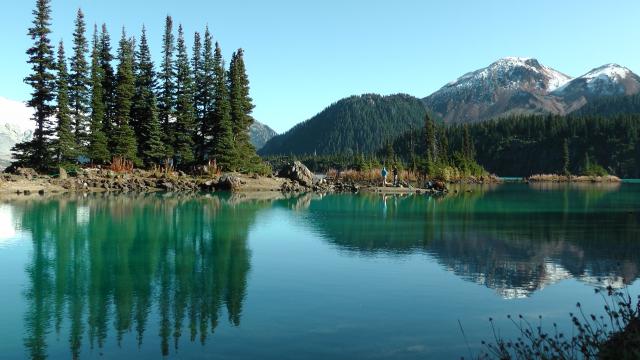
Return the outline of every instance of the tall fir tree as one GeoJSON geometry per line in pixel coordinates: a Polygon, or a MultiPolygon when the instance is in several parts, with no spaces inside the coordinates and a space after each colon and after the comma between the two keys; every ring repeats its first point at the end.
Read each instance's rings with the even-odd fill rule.
{"type": "Polygon", "coordinates": [[[115,120],[113,155],[135,162],[133,163],[139,163],[137,155],[137,145],[134,131],[130,125],[131,119],[131,115],[132,103],[135,92],[135,79],[133,71],[133,41],[127,38],[125,31],[123,27],[122,36],[119,44],[118,57],[119,62],[117,73],[116,96],[115,120]]]}
{"type": "Polygon", "coordinates": [[[233,55],[230,65],[228,78],[229,84],[229,93],[231,110],[231,117],[233,125],[234,141],[239,163],[241,170],[250,171],[257,164],[262,162],[250,140],[249,129],[254,120],[251,114],[254,107],[249,92],[250,88],[244,61],[244,53],[243,49],[239,49],[233,55]]]}
{"type": "Polygon", "coordinates": [[[12,149],[13,155],[19,164],[34,167],[41,170],[46,169],[51,159],[50,139],[54,131],[51,119],[55,112],[55,106],[52,102],[55,96],[55,64],[53,48],[49,40],[51,15],[50,0],[36,0],[36,8],[33,12],[34,18],[32,25],[28,32],[29,37],[33,40],[33,46],[27,50],[28,62],[32,67],[32,73],[25,78],[25,83],[32,87],[31,99],[26,104],[35,110],[32,118],[35,122],[35,130],[31,140],[18,144],[12,149]]]}
{"type": "Polygon", "coordinates": [[[161,67],[159,76],[160,84],[160,90],[158,98],[159,115],[161,124],[163,137],[162,140],[166,147],[166,154],[168,158],[173,155],[173,150],[171,145],[173,144],[173,134],[172,121],[174,117],[175,105],[176,101],[175,84],[174,59],[173,60],[174,48],[173,21],[171,16],[167,16],[165,23],[165,30],[163,38],[162,57],[161,67]]]}
{"type": "Polygon", "coordinates": [[[183,29],[180,24],[178,28],[177,53],[175,66],[176,80],[176,109],[175,113],[176,121],[174,133],[174,151],[181,164],[189,164],[193,163],[195,159],[194,152],[194,140],[196,133],[195,120],[193,83],[187,50],[184,39],[183,29]]]}
{"type": "Polygon", "coordinates": [[[97,27],[94,27],[93,46],[91,60],[91,114],[89,134],[89,143],[87,153],[93,164],[105,164],[111,157],[108,147],[108,141],[104,131],[105,113],[103,82],[104,72],[100,63],[101,58],[100,54],[97,27]]]}
{"type": "Polygon", "coordinates": [[[203,153],[204,138],[201,127],[204,117],[204,106],[202,96],[201,98],[202,92],[200,90],[204,84],[203,57],[202,40],[199,32],[195,32],[192,53],[193,96],[194,96],[193,104],[195,116],[195,124],[196,128],[194,141],[195,149],[195,154],[197,161],[201,162],[204,160],[203,153]]]}
{"type": "Polygon", "coordinates": [[[62,165],[72,164],[76,162],[78,153],[76,140],[73,132],[72,125],[69,92],[69,85],[70,76],[68,72],[63,41],[61,41],[58,48],[58,53],[57,66],[58,70],[57,75],[57,107],[56,118],[57,124],[56,129],[57,137],[54,142],[55,156],[58,163],[62,165]]]}
{"type": "MultiPolygon", "coordinates": [[[[111,41],[106,24],[103,24],[101,30],[99,51],[100,57],[100,64],[103,74],[102,78],[103,100],[105,108],[105,113],[103,126],[103,130],[106,136],[113,141],[114,137],[115,110],[116,106],[116,76],[112,65],[113,57],[111,50],[111,41]]],[[[110,145],[113,145],[112,141],[110,145]]]]}
{"type": "Polygon", "coordinates": [[[199,144],[199,155],[202,160],[208,157],[212,153],[213,135],[215,131],[214,117],[215,101],[215,77],[216,65],[213,47],[213,40],[210,32],[207,26],[205,30],[202,53],[202,74],[200,79],[202,83],[196,86],[196,89],[198,101],[201,105],[202,117],[197,124],[201,137],[201,144],[199,144]]]}
{"type": "Polygon", "coordinates": [[[71,109],[71,114],[76,141],[79,146],[78,151],[80,154],[84,153],[83,149],[88,145],[88,119],[90,103],[90,81],[88,63],[86,58],[88,51],[88,43],[86,37],[86,27],[82,10],[78,9],[73,36],[73,55],[70,61],[69,92],[69,98],[71,109]]]}
{"type": "Polygon", "coordinates": [[[563,166],[562,170],[564,175],[567,176],[571,175],[570,174],[570,159],[569,146],[568,139],[565,138],[563,142],[563,166]]]}
{"type": "Polygon", "coordinates": [[[142,157],[143,162],[148,165],[153,164],[157,164],[163,160],[165,156],[164,144],[161,139],[162,134],[158,118],[157,100],[154,91],[156,87],[156,77],[148,43],[145,27],[143,25],[139,48],[136,54],[136,68],[135,81],[136,87],[132,110],[132,122],[138,145],[138,152],[142,157]]]}
{"type": "Polygon", "coordinates": [[[218,166],[225,170],[235,170],[234,165],[236,162],[235,149],[233,139],[233,128],[230,111],[230,107],[227,89],[226,76],[221,49],[216,42],[214,56],[214,87],[215,91],[214,96],[214,109],[212,115],[213,132],[211,137],[213,141],[212,148],[212,157],[216,162],[218,166]]]}
{"type": "Polygon", "coordinates": [[[469,125],[465,124],[463,127],[463,146],[462,150],[465,160],[470,161],[475,160],[475,151],[474,147],[473,140],[470,134],[469,125]]]}
{"type": "Polygon", "coordinates": [[[426,139],[425,137],[426,145],[426,159],[429,164],[435,164],[438,160],[437,154],[437,150],[436,129],[435,124],[428,114],[425,117],[425,131],[426,139]]]}

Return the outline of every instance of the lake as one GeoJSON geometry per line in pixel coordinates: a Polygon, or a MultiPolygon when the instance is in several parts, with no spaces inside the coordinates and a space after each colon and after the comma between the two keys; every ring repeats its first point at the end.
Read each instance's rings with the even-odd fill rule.
{"type": "Polygon", "coordinates": [[[507,184],[463,189],[444,197],[361,195],[305,195],[287,198],[275,193],[191,196],[166,194],[65,196],[50,198],[13,197],[0,202],[0,358],[5,359],[115,359],[119,358],[236,359],[458,359],[480,350],[480,341],[492,339],[489,317],[495,318],[500,333],[506,337],[517,334],[505,315],[522,314],[533,320],[542,315],[543,327],[555,323],[570,330],[570,314],[579,300],[587,311],[601,311],[603,302],[593,289],[610,285],[640,293],[640,183],[610,185],[507,184]]]}

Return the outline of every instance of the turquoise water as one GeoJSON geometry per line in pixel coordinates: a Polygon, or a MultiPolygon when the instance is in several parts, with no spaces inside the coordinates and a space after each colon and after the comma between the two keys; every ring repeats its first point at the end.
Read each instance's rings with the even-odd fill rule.
{"type": "Polygon", "coordinates": [[[606,185],[506,184],[489,187],[462,188],[455,194],[438,198],[422,196],[338,195],[279,198],[277,194],[204,196],[128,195],[5,200],[0,204],[0,349],[1,359],[91,359],[134,358],[319,359],[405,359],[460,358],[480,350],[480,341],[492,339],[488,319],[494,317],[503,336],[515,335],[505,315],[543,316],[543,325],[555,322],[566,328],[577,300],[589,311],[599,311],[604,304],[592,289],[610,284],[640,293],[640,184],[606,185]]]}

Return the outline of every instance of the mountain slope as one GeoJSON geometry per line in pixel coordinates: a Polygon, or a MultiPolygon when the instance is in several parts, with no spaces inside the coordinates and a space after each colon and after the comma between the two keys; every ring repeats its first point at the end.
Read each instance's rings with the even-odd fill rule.
{"type": "Polygon", "coordinates": [[[32,112],[23,102],[16,101],[0,97],[0,168],[5,168],[11,163],[11,149],[16,143],[25,141],[30,139],[33,132],[34,124],[30,119],[32,112]]]}
{"type": "Polygon", "coordinates": [[[421,127],[423,122],[426,111],[420,99],[404,94],[385,96],[367,94],[343,99],[331,105],[311,119],[297,125],[285,133],[277,136],[272,139],[258,152],[263,155],[284,154],[325,154],[371,152],[378,150],[385,142],[393,139],[412,127],[421,127]]]}
{"type": "Polygon", "coordinates": [[[626,95],[607,97],[593,100],[588,103],[576,111],[571,113],[572,116],[595,116],[610,117],[625,114],[640,114],[640,94],[634,95],[626,95]]]}
{"type": "Polygon", "coordinates": [[[640,92],[640,77],[627,68],[621,66],[616,64],[608,64],[594,69],[583,75],[572,80],[555,90],[550,95],[560,98],[565,105],[565,113],[570,113],[580,108],[586,104],[600,99],[614,96],[629,95],[633,95],[640,92]]]}
{"type": "Polygon", "coordinates": [[[547,96],[547,94],[570,81],[570,77],[556,70],[542,65],[536,59],[526,58],[509,57],[498,60],[485,68],[464,75],[424,99],[425,105],[443,118],[446,123],[471,123],[516,113],[523,114],[534,114],[550,112],[557,113],[562,111],[564,105],[555,99],[547,96]]]}
{"type": "Polygon", "coordinates": [[[250,136],[250,140],[254,147],[258,150],[262,148],[270,139],[277,135],[275,131],[268,126],[264,124],[257,121],[254,121],[249,130],[250,136]]]}
{"type": "Polygon", "coordinates": [[[508,57],[498,60],[485,68],[466,74],[423,99],[426,106],[444,119],[446,123],[455,124],[480,122],[494,118],[518,115],[550,114],[565,115],[575,111],[591,102],[617,95],[632,95],[640,92],[640,78],[628,69],[615,64],[609,64],[596,68],[581,76],[574,79],[558,71],[539,63],[536,59],[508,57]]]}

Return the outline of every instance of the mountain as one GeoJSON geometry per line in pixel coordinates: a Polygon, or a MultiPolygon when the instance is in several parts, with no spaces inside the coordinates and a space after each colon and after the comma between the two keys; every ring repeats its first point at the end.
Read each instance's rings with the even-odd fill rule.
{"type": "Polygon", "coordinates": [[[426,106],[444,119],[445,123],[466,123],[484,121],[492,118],[516,113],[533,114],[552,112],[557,113],[562,111],[563,105],[555,99],[548,97],[548,93],[560,87],[570,81],[570,77],[558,71],[540,64],[536,59],[512,57],[508,57],[498,60],[485,68],[468,73],[446,85],[423,100],[426,106]]]}
{"type": "Polygon", "coordinates": [[[499,60],[484,68],[466,74],[443,87],[439,90],[423,99],[426,106],[435,113],[442,117],[446,123],[455,124],[480,122],[494,118],[512,115],[524,115],[547,114],[566,115],[579,109],[588,103],[616,95],[632,95],[640,92],[640,78],[628,69],[615,64],[609,64],[596,68],[577,78],[573,78],[554,69],[541,64],[538,60],[531,58],[508,57],[499,60]]]}
{"type": "Polygon", "coordinates": [[[250,128],[250,140],[254,147],[258,150],[262,148],[270,139],[277,135],[275,131],[268,126],[264,124],[257,121],[254,121],[250,128]]]}
{"type": "Polygon", "coordinates": [[[420,99],[404,94],[385,96],[373,94],[366,94],[359,96],[352,96],[341,100],[331,105],[315,116],[295,126],[285,133],[273,138],[258,152],[262,155],[285,154],[314,154],[359,153],[357,152],[371,153],[379,149],[386,141],[390,141],[411,128],[422,127],[426,110],[420,99]]]}
{"type": "Polygon", "coordinates": [[[627,68],[621,66],[616,64],[609,64],[596,68],[583,75],[572,80],[551,92],[551,95],[560,98],[565,105],[565,113],[570,113],[580,108],[586,104],[601,99],[616,96],[633,95],[640,92],[640,77],[627,68]]]}
{"type": "Polygon", "coordinates": [[[33,133],[34,124],[30,119],[33,112],[22,102],[12,100],[0,97],[0,168],[4,168],[10,164],[11,160],[11,149],[16,143],[25,141],[30,139],[33,133]]]}

